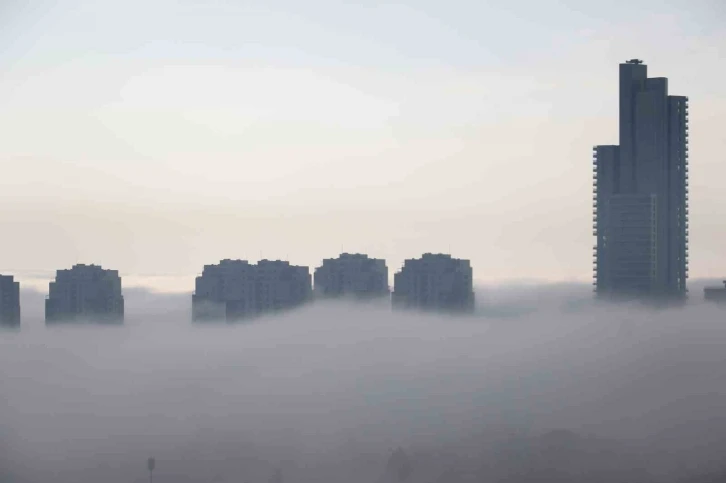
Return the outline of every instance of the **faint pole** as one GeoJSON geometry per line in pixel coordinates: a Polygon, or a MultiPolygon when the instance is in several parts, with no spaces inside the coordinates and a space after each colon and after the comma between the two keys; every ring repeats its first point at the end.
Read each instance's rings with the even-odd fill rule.
{"type": "Polygon", "coordinates": [[[149,471],[150,477],[150,483],[153,483],[153,471],[155,467],[155,459],[152,457],[148,459],[147,466],[149,471]]]}

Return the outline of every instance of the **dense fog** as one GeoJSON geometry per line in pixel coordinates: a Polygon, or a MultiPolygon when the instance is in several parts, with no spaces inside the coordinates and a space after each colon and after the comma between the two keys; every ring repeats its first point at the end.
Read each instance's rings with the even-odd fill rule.
{"type": "Polygon", "coordinates": [[[687,306],[665,310],[636,305],[604,305],[593,302],[590,287],[574,285],[483,287],[477,291],[478,312],[471,317],[392,311],[386,303],[325,302],[246,323],[193,325],[190,321],[190,297],[186,294],[159,294],[139,289],[125,289],[127,321],[122,327],[77,326],[45,327],[42,318],[43,294],[24,291],[22,329],[0,332],[0,482],[147,482],[146,458],[156,457],[155,482],[268,482],[277,475],[286,482],[339,482],[600,481],[617,482],[720,481],[691,477],[718,478],[726,463],[726,309],[703,303],[697,287],[687,306]]]}

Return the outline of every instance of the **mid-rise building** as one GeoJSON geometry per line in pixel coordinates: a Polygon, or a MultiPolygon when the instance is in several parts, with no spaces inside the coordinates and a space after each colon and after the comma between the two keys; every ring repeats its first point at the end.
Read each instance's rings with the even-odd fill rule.
{"type": "Polygon", "coordinates": [[[121,279],[117,270],[107,270],[97,265],[77,264],[70,269],[58,270],[54,281],[49,284],[49,294],[45,304],[45,313],[46,323],[79,321],[100,322],[122,322],[124,317],[124,302],[121,279]]]}
{"type": "Polygon", "coordinates": [[[604,297],[651,297],[680,300],[685,297],[688,270],[688,97],[669,95],[667,78],[648,78],[646,65],[635,58],[621,64],[619,74],[619,145],[603,145],[594,147],[594,193],[593,197],[595,246],[594,251],[594,282],[596,293],[604,297]]]}
{"type": "Polygon", "coordinates": [[[314,290],[317,296],[324,297],[332,297],[351,296],[363,298],[386,296],[390,295],[388,280],[388,270],[385,260],[369,258],[368,255],[343,253],[337,258],[325,259],[320,267],[316,268],[314,275],[314,290]]]}
{"type": "Polygon", "coordinates": [[[19,326],[20,320],[19,282],[14,281],[14,276],[8,276],[0,275],[0,326],[19,326]]]}
{"type": "Polygon", "coordinates": [[[311,293],[311,276],[307,267],[294,266],[285,261],[260,260],[256,265],[244,260],[234,260],[226,259],[215,265],[206,265],[201,276],[197,277],[195,291],[192,297],[192,316],[195,321],[210,320],[233,320],[258,315],[272,311],[288,309],[298,306],[309,300],[311,293]]]}
{"type": "Polygon", "coordinates": [[[254,265],[245,260],[234,260],[226,259],[217,264],[205,265],[201,276],[196,277],[195,291],[192,297],[193,320],[223,320],[227,318],[228,305],[231,319],[235,314],[239,316],[250,315],[256,313],[256,275],[254,265]]]}
{"type": "Polygon", "coordinates": [[[401,270],[394,275],[394,289],[392,299],[393,306],[399,308],[414,308],[426,310],[437,310],[470,312],[474,310],[473,272],[469,260],[454,259],[449,255],[425,253],[420,259],[410,259],[406,260],[401,270]]]}
{"type": "Polygon", "coordinates": [[[726,303],[726,280],[723,281],[724,287],[708,287],[704,289],[704,296],[705,300],[715,302],[726,303]]]}
{"type": "Polygon", "coordinates": [[[258,312],[267,312],[291,308],[301,305],[310,299],[312,294],[312,279],[308,267],[294,266],[287,261],[273,260],[261,260],[256,264],[257,278],[257,297],[256,297],[258,312]]]}

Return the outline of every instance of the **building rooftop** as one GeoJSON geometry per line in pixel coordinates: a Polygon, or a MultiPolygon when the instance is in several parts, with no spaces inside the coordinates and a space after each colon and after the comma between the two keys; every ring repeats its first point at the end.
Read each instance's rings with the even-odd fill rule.
{"type": "Polygon", "coordinates": [[[708,291],[726,291],[726,280],[723,281],[724,286],[722,287],[717,286],[715,287],[706,287],[705,290],[708,291]]]}

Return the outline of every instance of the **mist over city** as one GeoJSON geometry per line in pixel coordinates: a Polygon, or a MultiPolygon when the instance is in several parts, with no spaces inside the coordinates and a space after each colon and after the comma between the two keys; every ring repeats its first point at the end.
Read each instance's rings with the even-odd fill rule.
{"type": "Polygon", "coordinates": [[[345,1],[335,0],[32,0],[0,0],[0,397],[0,483],[726,483],[726,163],[726,4],[720,0],[457,0],[345,1]]]}
{"type": "MultiPolygon", "coordinates": [[[[726,433],[724,369],[726,333],[722,308],[698,301],[672,311],[634,305],[616,308],[594,302],[588,286],[525,286],[490,289],[474,314],[458,316],[393,312],[384,302],[319,302],[293,312],[232,325],[192,325],[188,294],[159,294],[138,289],[127,291],[129,309],[124,326],[79,326],[45,329],[41,311],[29,312],[22,331],[3,333],[0,343],[1,430],[3,481],[146,481],[146,457],[157,458],[156,481],[268,481],[279,469],[285,481],[554,481],[679,481],[709,473],[723,476],[726,433]],[[410,475],[400,480],[386,473],[389,458],[400,447],[410,460],[410,475]]],[[[25,292],[25,306],[44,299],[41,293],[25,292]]]]}

